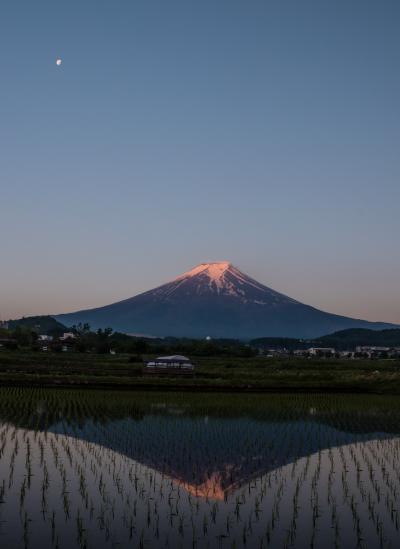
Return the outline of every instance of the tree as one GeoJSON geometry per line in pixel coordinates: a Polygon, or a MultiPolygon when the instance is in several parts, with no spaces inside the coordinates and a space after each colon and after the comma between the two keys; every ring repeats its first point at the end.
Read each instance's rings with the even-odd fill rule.
{"type": "Polygon", "coordinates": [[[111,348],[111,343],[110,336],[111,336],[113,332],[112,328],[107,328],[103,330],[99,329],[96,334],[97,338],[96,345],[96,351],[101,354],[106,354],[110,352],[111,348]]]}

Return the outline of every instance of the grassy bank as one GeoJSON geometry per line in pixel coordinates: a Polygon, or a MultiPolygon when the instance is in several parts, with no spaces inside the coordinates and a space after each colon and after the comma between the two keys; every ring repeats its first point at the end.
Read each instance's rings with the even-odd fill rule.
{"type": "Polygon", "coordinates": [[[0,385],[37,386],[60,386],[64,387],[75,386],[98,388],[178,389],[195,390],[262,391],[335,391],[400,394],[400,360],[337,360],[302,359],[232,358],[208,357],[195,359],[196,371],[194,376],[185,377],[173,376],[167,377],[143,376],[141,363],[133,362],[129,355],[104,355],[69,353],[38,353],[1,350],[0,355],[0,385]]]}

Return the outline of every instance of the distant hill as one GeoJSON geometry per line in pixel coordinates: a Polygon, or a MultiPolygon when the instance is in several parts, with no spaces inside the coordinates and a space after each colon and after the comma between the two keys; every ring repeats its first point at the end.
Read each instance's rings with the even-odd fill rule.
{"type": "Polygon", "coordinates": [[[389,329],[381,330],[361,329],[357,328],[338,331],[328,335],[313,339],[279,338],[272,338],[268,337],[255,339],[250,342],[252,346],[279,349],[285,348],[289,350],[300,349],[306,349],[310,347],[333,347],[338,350],[351,350],[358,346],[400,347],[400,329],[389,329]]]}
{"type": "Polygon", "coordinates": [[[67,329],[65,325],[61,323],[51,316],[33,316],[31,317],[24,317],[20,319],[10,320],[8,323],[10,329],[14,329],[19,326],[19,327],[28,328],[38,333],[43,334],[52,335],[52,334],[65,332],[67,329]]]}
{"type": "Polygon", "coordinates": [[[338,349],[342,349],[353,348],[359,345],[369,346],[400,347],[400,329],[389,329],[377,331],[366,329],[349,329],[347,330],[339,331],[329,335],[319,338],[318,341],[323,346],[334,347],[338,349]]]}
{"type": "Polygon", "coordinates": [[[213,338],[229,338],[250,339],[263,336],[283,336],[297,338],[314,338],[343,329],[356,328],[384,329],[398,327],[392,324],[369,322],[328,313],[297,301],[262,284],[243,273],[228,262],[202,263],[170,282],[129,299],[99,308],[58,315],[54,318],[68,325],[88,322],[93,329],[110,327],[119,332],[148,335],[162,337],[168,336],[202,338],[209,336],[213,338]]]}

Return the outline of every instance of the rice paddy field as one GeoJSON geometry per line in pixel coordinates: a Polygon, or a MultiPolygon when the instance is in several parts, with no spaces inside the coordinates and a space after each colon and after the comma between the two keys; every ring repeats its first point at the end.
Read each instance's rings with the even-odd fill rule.
{"type": "Polygon", "coordinates": [[[9,351],[0,348],[0,385],[49,387],[80,387],[143,390],[234,391],[272,392],[303,391],[400,394],[400,360],[369,360],[323,359],[315,358],[311,360],[295,357],[285,359],[260,357],[241,358],[235,357],[194,357],[195,371],[194,376],[153,376],[144,375],[143,360],[153,359],[154,355],[135,357],[126,354],[110,355],[102,355],[87,353],[46,353],[27,351],[9,351]]]}
{"type": "Polygon", "coordinates": [[[243,548],[397,548],[399,539],[400,449],[400,397],[372,395],[248,394],[151,393],[27,388],[0,388],[0,546],[7,548],[243,548]]]}

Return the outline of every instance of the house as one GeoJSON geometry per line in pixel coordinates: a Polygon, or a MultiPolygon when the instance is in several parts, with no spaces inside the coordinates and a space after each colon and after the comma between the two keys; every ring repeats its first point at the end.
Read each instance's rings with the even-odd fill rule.
{"type": "Polygon", "coordinates": [[[347,350],[342,350],[344,351],[340,351],[339,354],[340,358],[343,358],[350,359],[354,358],[354,352],[347,350]]]}
{"type": "Polygon", "coordinates": [[[314,356],[325,357],[334,355],[336,351],[335,350],[334,348],[317,348],[313,347],[308,349],[308,352],[310,356],[314,356]]]}
{"type": "Polygon", "coordinates": [[[387,358],[391,350],[391,347],[375,346],[356,346],[356,353],[365,357],[370,358],[387,358]]]}
{"type": "Polygon", "coordinates": [[[284,358],[289,356],[288,351],[285,349],[265,349],[264,353],[267,358],[272,358],[279,357],[284,358]]]}
{"type": "Polygon", "coordinates": [[[59,337],[60,341],[64,341],[72,339],[76,339],[77,335],[71,332],[65,332],[67,333],[63,333],[63,335],[59,337]]]}
{"type": "Polygon", "coordinates": [[[42,334],[38,336],[38,341],[41,342],[49,342],[53,341],[53,336],[45,335],[46,334],[42,334]]]}
{"type": "Polygon", "coordinates": [[[293,350],[293,356],[300,357],[304,357],[308,356],[308,350],[304,349],[297,349],[293,350]]]}
{"type": "Polygon", "coordinates": [[[149,374],[155,373],[160,374],[166,374],[170,373],[177,374],[182,374],[193,373],[194,367],[189,358],[181,355],[173,355],[160,357],[146,363],[145,372],[149,374]]]}
{"type": "Polygon", "coordinates": [[[359,353],[375,353],[388,352],[391,350],[390,347],[370,346],[357,346],[356,348],[356,352],[359,353]]]}

